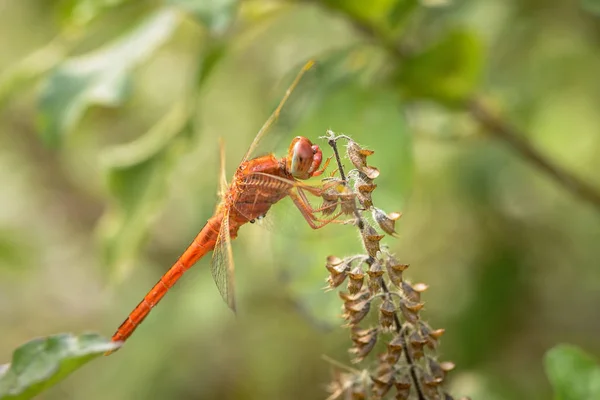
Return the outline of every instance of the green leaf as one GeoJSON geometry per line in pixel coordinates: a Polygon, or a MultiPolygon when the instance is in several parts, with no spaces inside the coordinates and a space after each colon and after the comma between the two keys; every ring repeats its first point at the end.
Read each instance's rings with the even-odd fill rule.
{"type": "Polygon", "coordinates": [[[82,26],[87,24],[101,14],[105,10],[119,5],[128,0],[64,0],[60,5],[59,12],[62,19],[69,23],[82,26]]]}
{"type": "Polygon", "coordinates": [[[93,359],[108,351],[116,349],[120,346],[96,334],[90,333],[77,336],[70,334],[61,334],[32,340],[19,347],[14,351],[11,364],[0,366],[0,399],[29,399],[60,381],[74,371],[93,359]]]}
{"type": "Polygon", "coordinates": [[[577,347],[572,345],[563,344],[554,347],[546,353],[544,361],[546,373],[554,389],[556,400],[577,400],[600,399],[600,368],[596,360],[577,347]]]}
{"type": "Polygon", "coordinates": [[[378,30],[393,29],[400,25],[420,3],[416,0],[374,0],[367,3],[363,0],[325,0],[329,7],[345,13],[354,18],[368,23],[378,30]]]}
{"type": "Polygon", "coordinates": [[[125,99],[132,69],[148,58],[152,53],[170,37],[179,21],[177,13],[172,10],[163,10],[157,12],[143,21],[131,32],[105,47],[88,54],[68,59],[57,66],[46,82],[41,94],[39,120],[44,139],[51,145],[60,145],[64,135],[78,122],[88,106],[95,104],[109,106],[119,106],[125,99]]]}
{"type": "Polygon", "coordinates": [[[107,183],[113,202],[103,217],[99,226],[99,231],[105,264],[109,267],[117,281],[123,279],[130,271],[145,237],[148,226],[152,223],[167,193],[167,180],[172,164],[187,146],[186,136],[190,111],[183,103],[178,104],[145,134],[135,141],[109,149],[102,156],[102,161],[107,170],[107,183]]]}
{"type": "Polygon", "coordinates": [[[590,13],[600,16],[600,1],[598,0],[581,0],[581,5],[583,9],[590,13]]]}
{"type": "Polygon", "coordinates": [[[238,7],[239,0],[213,0],[209,1],[203,0],[168,0],[167,3],[180,7],[195,16],[201,23],[207,27],[210,32],[216,35],[222,35],[229,27],[235,18],[238,7]]]}
{"type": "Polygon", "coordinates": [[[406,60],[403,64],[399,73],[399,81],[402,92],[410,98],[426,98],[435,100],[451,106],[458,105],[467,100],[473,93],[479,81],[482,69],[483,59],[483,50],[482,45],[477,35],[471,32],[462,30],[457,30],[449,33],[440,41],[421,53],[406,60]]]}

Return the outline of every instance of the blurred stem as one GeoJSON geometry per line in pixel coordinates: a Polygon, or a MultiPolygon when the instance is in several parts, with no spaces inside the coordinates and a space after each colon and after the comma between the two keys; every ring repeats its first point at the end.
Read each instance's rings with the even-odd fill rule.
{"type": "MultiPolygon", "coordinates": [[[[566,190],[582,200],[586,201],[600,211],[600,189],[594,187],[589,184],[569,171],[555,164],[547,157],[535,149],[530,142],[525,139],[528,135],[514,127],[508,119],[495,113],[489,105],[482,101],[480,95],[475,95],[472,99],[465,102],[463,108],[483,127],[489,135],[501,140],[511,149],[551,178],[566,190]]],[[[383,48],[395,58],[397,62],[401,62],[407,57],[407,51],[401,42],[397,43],[374,25],[326,2],[317,3],[333,12],[344,15],[354,27],[383,48]]],[[[303,0],[308,3],[315,0],[303,0]]]]}
{"type": "Polygon", "coordinates": [[[487,131],[491,135],[501,140],[526,160],[534,165],[549,176],[556,182],[575,195],[588,202],[600,212],[600,193],[593,187],[570,172],[553,163],[546,157],[535,149],[530,142],[525,139],[525,134],[512,125],[491,109],[481,98],[476,97],[467,104],[468,111],[487,131]]]}

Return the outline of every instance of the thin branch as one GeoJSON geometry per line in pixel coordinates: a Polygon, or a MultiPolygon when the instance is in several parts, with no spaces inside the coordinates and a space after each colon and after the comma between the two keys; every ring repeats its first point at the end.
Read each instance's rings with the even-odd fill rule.
{"type": "MultiPolygon", "coordinates": [[[[524,159],[535,166],[576,197],[586,201],[600,212],[600,188],[596,188],[586,182],[569,171],[555,164],[548,158],[538,151],[524,138],[528,136],[516,128],[507,120],[493,112],[479,97],[475,96],[472,100],[465,103],[465,108],[480,125],[485,128],[488,134],[501,140],[524,159]]],[[[397,61],[401,62],[407,57],[407,49],[400,43],[396,43],[367,21],[358,19],[352,15],[327,4],[319,2],[332,12],[344,14],[356,29],[390,53],[397,61]]]]}
{"type": "Polygon", "coordinates": [[[530,142],[525,139],[526,135],[494,112],[479,98],[474,98],[469,102],[467,106],[470,113],[487,131],[491,135],[503,141],[524,158],[549,176],[556,182],[575,195],[588,202],[600,212],[600,192],[586,182],[577,177],[570,172],[554,164],[550,160],[535,149],[530,142]]]}

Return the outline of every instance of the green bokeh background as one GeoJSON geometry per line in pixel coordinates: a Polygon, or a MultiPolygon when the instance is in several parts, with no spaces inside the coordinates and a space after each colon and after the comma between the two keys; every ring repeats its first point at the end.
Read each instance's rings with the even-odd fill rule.
{"type": "MultiPolygon", "coordinates": [[[[439,358],[457,363],[448,385],[452,393],[480,399],[549,399],[552,391],[544,375],[542,356],[560,341],[576,344],[591,354],[600,355],[598,305],[600,301],[600,212],[552,181],[506,145],[485,134],[456,103],[479,70],[476,91],[490,97],[541,153],[600,189],[600,22],[593,2],[528,1],[422,1],[402,25],[389,31],[416,47],[442,38],[456,26],[470,35],[455,52],[438,57],[422,56],[398,75],[382,49],[368,40],[350,19],[373,21],[394,2],[319,2],[281,3],[257,0],[243,2],[235,21],[228,21],[228,7],[238,8],[235,2],[219,1],[224,10],[211,20],[183,15],[171,34],[148,58],[131,69],[118,107],[91,107],[73,127],[55,138],[40,112],[47,75],[9,91],[0,84],[0,311],[0,360],[9,360],[13,349],[30,338],[62,332],[98,331],[108,336],[184,249],[211,214],[218,199],[218,137],[225,138],[229,176],[300,64],[315,56],[329,71],[327,86],[314,85],[309,76],[296,97],[321,89],[312,107],[302,104],[282,143],[301,133],[328,149],[318,138],[328,129],[348,134],[375,152],[371,162],[381,170],[374,204],[388,211],[403,211],[398,238],[385,240],[401,261],[412,264],[406,276],[429,285],[423,315],[432,326],[446,329],[439,358]],[[159,130],[153,143],[135,143],[192,91],[192,118],[171,136],[159,130]],[[199,55],[213,44],[219,57],[200,90],[193,90],[199,55]],[[135,142],[134,149],[115,155],[115,146],[135,142]],[[471,36],[481,45],[478,51],[470,47],[471,36]],[[198,20],[212,27],[212,37],[198,20]],[[458,83],[450,71],[460,71],[458,83]]],[[[39,397],[45,399],[325,399],[324,387],[332,373],[322,354],[348,364],[349,334],[333,316],[339,304],[336,294],[322,292],[325,256],[361,252],[356,232],[345,226],[332,226],[313,233],[289,204],[277,205],[267,226],[245,226],[234,244],[238,298],[237,318],[227,309],[211,279],[208,258],[189,271],[119,353],[93,362],[39,397]]],[[[117,39],[163,4],[157,1],[28,1],[0,0],[0,76],[6,77],[15,65],[65,31],[78,39],[70,54],[84,54],[117,39]],[[104,6],[98,16],[87,18],[90,5],[104,6]]],[[[53,65],[51,52],[32,63],[36,66],[53,65]]],[[[65,110],[50,99],[55,114],[65,110]]],[[[170,1],[190,6],[198,1],[170,1]]]]}

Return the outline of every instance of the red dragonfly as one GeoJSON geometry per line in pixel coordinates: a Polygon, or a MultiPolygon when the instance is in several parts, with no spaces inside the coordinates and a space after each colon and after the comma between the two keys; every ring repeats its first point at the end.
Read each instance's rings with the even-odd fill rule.
{"type": "Polygon", "coordinates": [[[233,277],[234,267],[231,246],[231,239],[237,238],[239,227],[264,216],[272,205],[289,195],[312,229],[317,229],[335,220],[340,214],[335,215],[325,220],[318,218],[315,214],[324,210],[312,208],[305,193],[321,196],[325,188],[305,185],[299,181],[320,176],[328,165],[329,159],[321,166],[323,155],[318,145],[313,145],[309,139],[300,136],[293,139],[289,147],[287,156],[278,159],[272,154],[249,159],[258,143],[277,119],[286,101],[306,71],[312,67],[315,62],[310,61],[300,71],[275,110],[261,128],[236,171],[230,185],[227,185],[224,169],[223,145],[221,148],[221,202],[217,207],[214,216],[210,218],[191,244],[168,271],[162,277],[119,327],[112,337],[112,342],[121,342],[127,340],[150,312],[184,273],[209,252],[213,250],[211,271],[220,293],[231,309],[235,310],[234,283],[233,277]]]}

